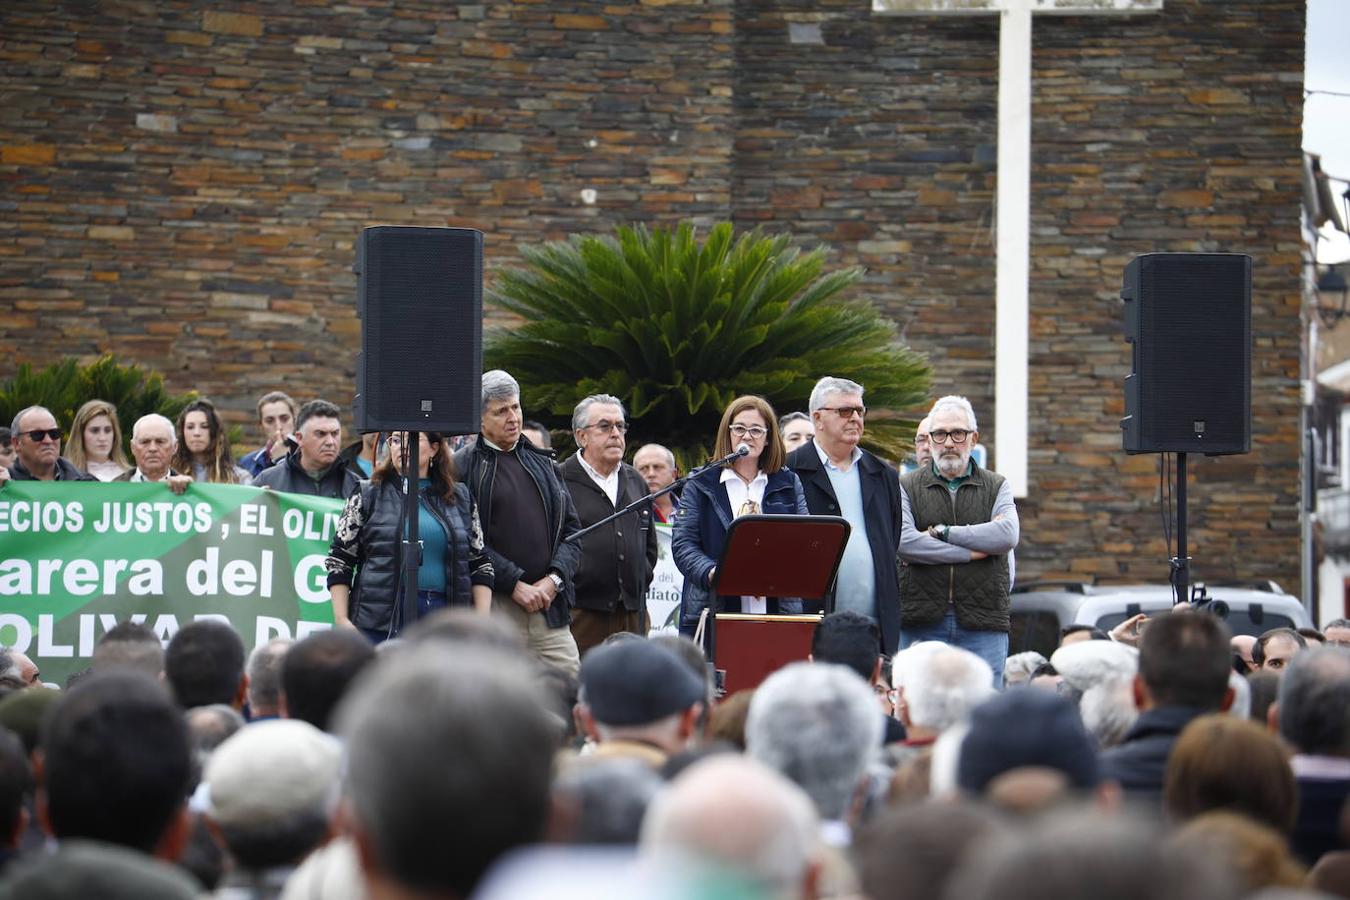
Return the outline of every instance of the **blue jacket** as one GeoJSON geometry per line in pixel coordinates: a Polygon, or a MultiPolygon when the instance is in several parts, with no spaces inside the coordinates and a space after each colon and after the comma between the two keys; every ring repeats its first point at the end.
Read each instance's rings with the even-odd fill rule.
{"type": "MultiPolygon", "coordinates": [[[[686,483],[676,515],[672,539],[672,551],[675,563],[685,578],[681,601],[681,625],[692,628],[704,608],[712,605],[715,612],[739,608],[739,597],[718,596],[714,604],[708,585],[708,576],[717,563],[725,543],[727,532],[734,518],[725,488],[720,483],[723,468],[719,467],[698,475],[686,483]]],[[[809,514],[802,485],[796,474],[789,469],[784,468],[769,475],[761,507],[763,514],[809,514]]],[[[779,599],[778,612],[785,614],[796,614],[802,612],[801,599],[779,599]]]]}

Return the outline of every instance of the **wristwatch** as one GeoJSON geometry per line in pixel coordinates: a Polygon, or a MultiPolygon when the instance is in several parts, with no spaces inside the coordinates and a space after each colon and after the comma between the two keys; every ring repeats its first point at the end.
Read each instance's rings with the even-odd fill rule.
{"type": "Polygon", "coordinates": [[[564,582],[561,576],[554,572],[546,573],[553,582],[556,590],[560,593],[564,586],[564,582]]]}

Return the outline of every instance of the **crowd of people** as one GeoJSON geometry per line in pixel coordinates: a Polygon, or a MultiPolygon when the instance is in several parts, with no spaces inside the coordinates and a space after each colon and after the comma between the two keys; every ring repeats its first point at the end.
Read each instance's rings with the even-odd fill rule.
{"type": "Polygon", "coordinates": [[[501,370],[484,373],[481,430],[471,437],[396,431],[343,444],[340,408],[270,392],[257,402],[260,446],[236,461],[214,405],[196,400],[173,421],[151,414],[135,422],[126,460],[115,408],[91,399],[65,431],[44,407],[23,409],[0,441],[0,480],[46,480],[245,484],[343,501],[326,566],[335,628],[249,647],[228,623],[200,619],[167,640],[133,621],[117,624],[97,643],[88,669],[50,691],[34,661],[16,649],[0,650],[0,897],[439,898],[600,897],[707,898],[1230,897],[1280,891],[1350,898],[1350,621],[1236,637],[1214,614],[1183,608],[1113,629],[1068,628],[1053,655],[1008,654],[1009,607],[1020,524],[1008,484],[976,461],[977,415],[964,397],[940,397],[918,427],[915,462],[904,471],[863,449],[865,387],[845,378],[820,378],[801,412],[780,417],[761,396],[728,403],[712,443],[720,460],[684,482],[669,448],[648,443],[628,458],[626,412],[620,398],[598,393],[579,400],[570,425],[578,452],[559,462],[547,429],[524,418],[517,381],[501,370]],[[718,563],[735,519],[759,514],[836,516],[851,525],[827,598],[740,595],[719,589],[718,563]],[[799,614],[819,609],[808,658],[782,666],[755,687],[725,696],[708,653],[716,612],[799,614]],[[677,633],[654,633],[645,606],[658,556],[657,523],[670,523],[672,555],[684,579],[677,633]],[[406,565],[405,497],[416,444],[420,558],[406,565]]]}

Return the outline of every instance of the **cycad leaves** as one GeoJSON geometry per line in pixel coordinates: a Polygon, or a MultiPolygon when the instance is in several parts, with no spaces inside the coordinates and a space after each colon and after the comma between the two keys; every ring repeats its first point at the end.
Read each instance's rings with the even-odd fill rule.
{"type": "MultiPolygon", "coordinates": [[[[613,236],[586,236],[524,249],[524,265],[498,274],[489,299],[523,319],[523,325],[492,331],[484,352],[490,366],[508,369],[521,383],[526,412],[564,430],[577,400],[598,391],[620,396],[628,408],[630,449],[652,440],[672,447],[685,463],[701,461],[726,404],[740,393],[765,395],[780,413],[805,408],[813,382],[824,373],[852,378],[866,385],[870,409],[907,409],[925,401],[929,378],[927,363],[895,341],[894,328],[866,302],[845,300],[839,295],[863,275],[859,267],[824,273],[825,251],[799,252],[786,235],[765,235],[757,230],[735,235],[729,222],[715,225],[701,242],[688,222],[673,229],[619,228],[613,236]]],[[[888,457],[906,450],[912,422],[885,417],[869,418],[866,444],[888,457]]]]}

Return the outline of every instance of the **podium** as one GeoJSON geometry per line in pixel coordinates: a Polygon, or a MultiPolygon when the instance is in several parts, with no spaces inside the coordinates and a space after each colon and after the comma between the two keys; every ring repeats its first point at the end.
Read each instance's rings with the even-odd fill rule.
{"type": "MultiPolygon", "coordinates": [[[[714,596],[743,595],[812,600],[825,598],[834,582],[852,526],[840,516],[752,515],[735,519],[730,526],[712,586],[714,596]]],[[[765,615],[717,612],[706,621],[706,650],[716,669],[723,673],[723,689],[728,693],[757,686],[765,677],[788,663],[807,658],[818,615],[765,615]]]]}

